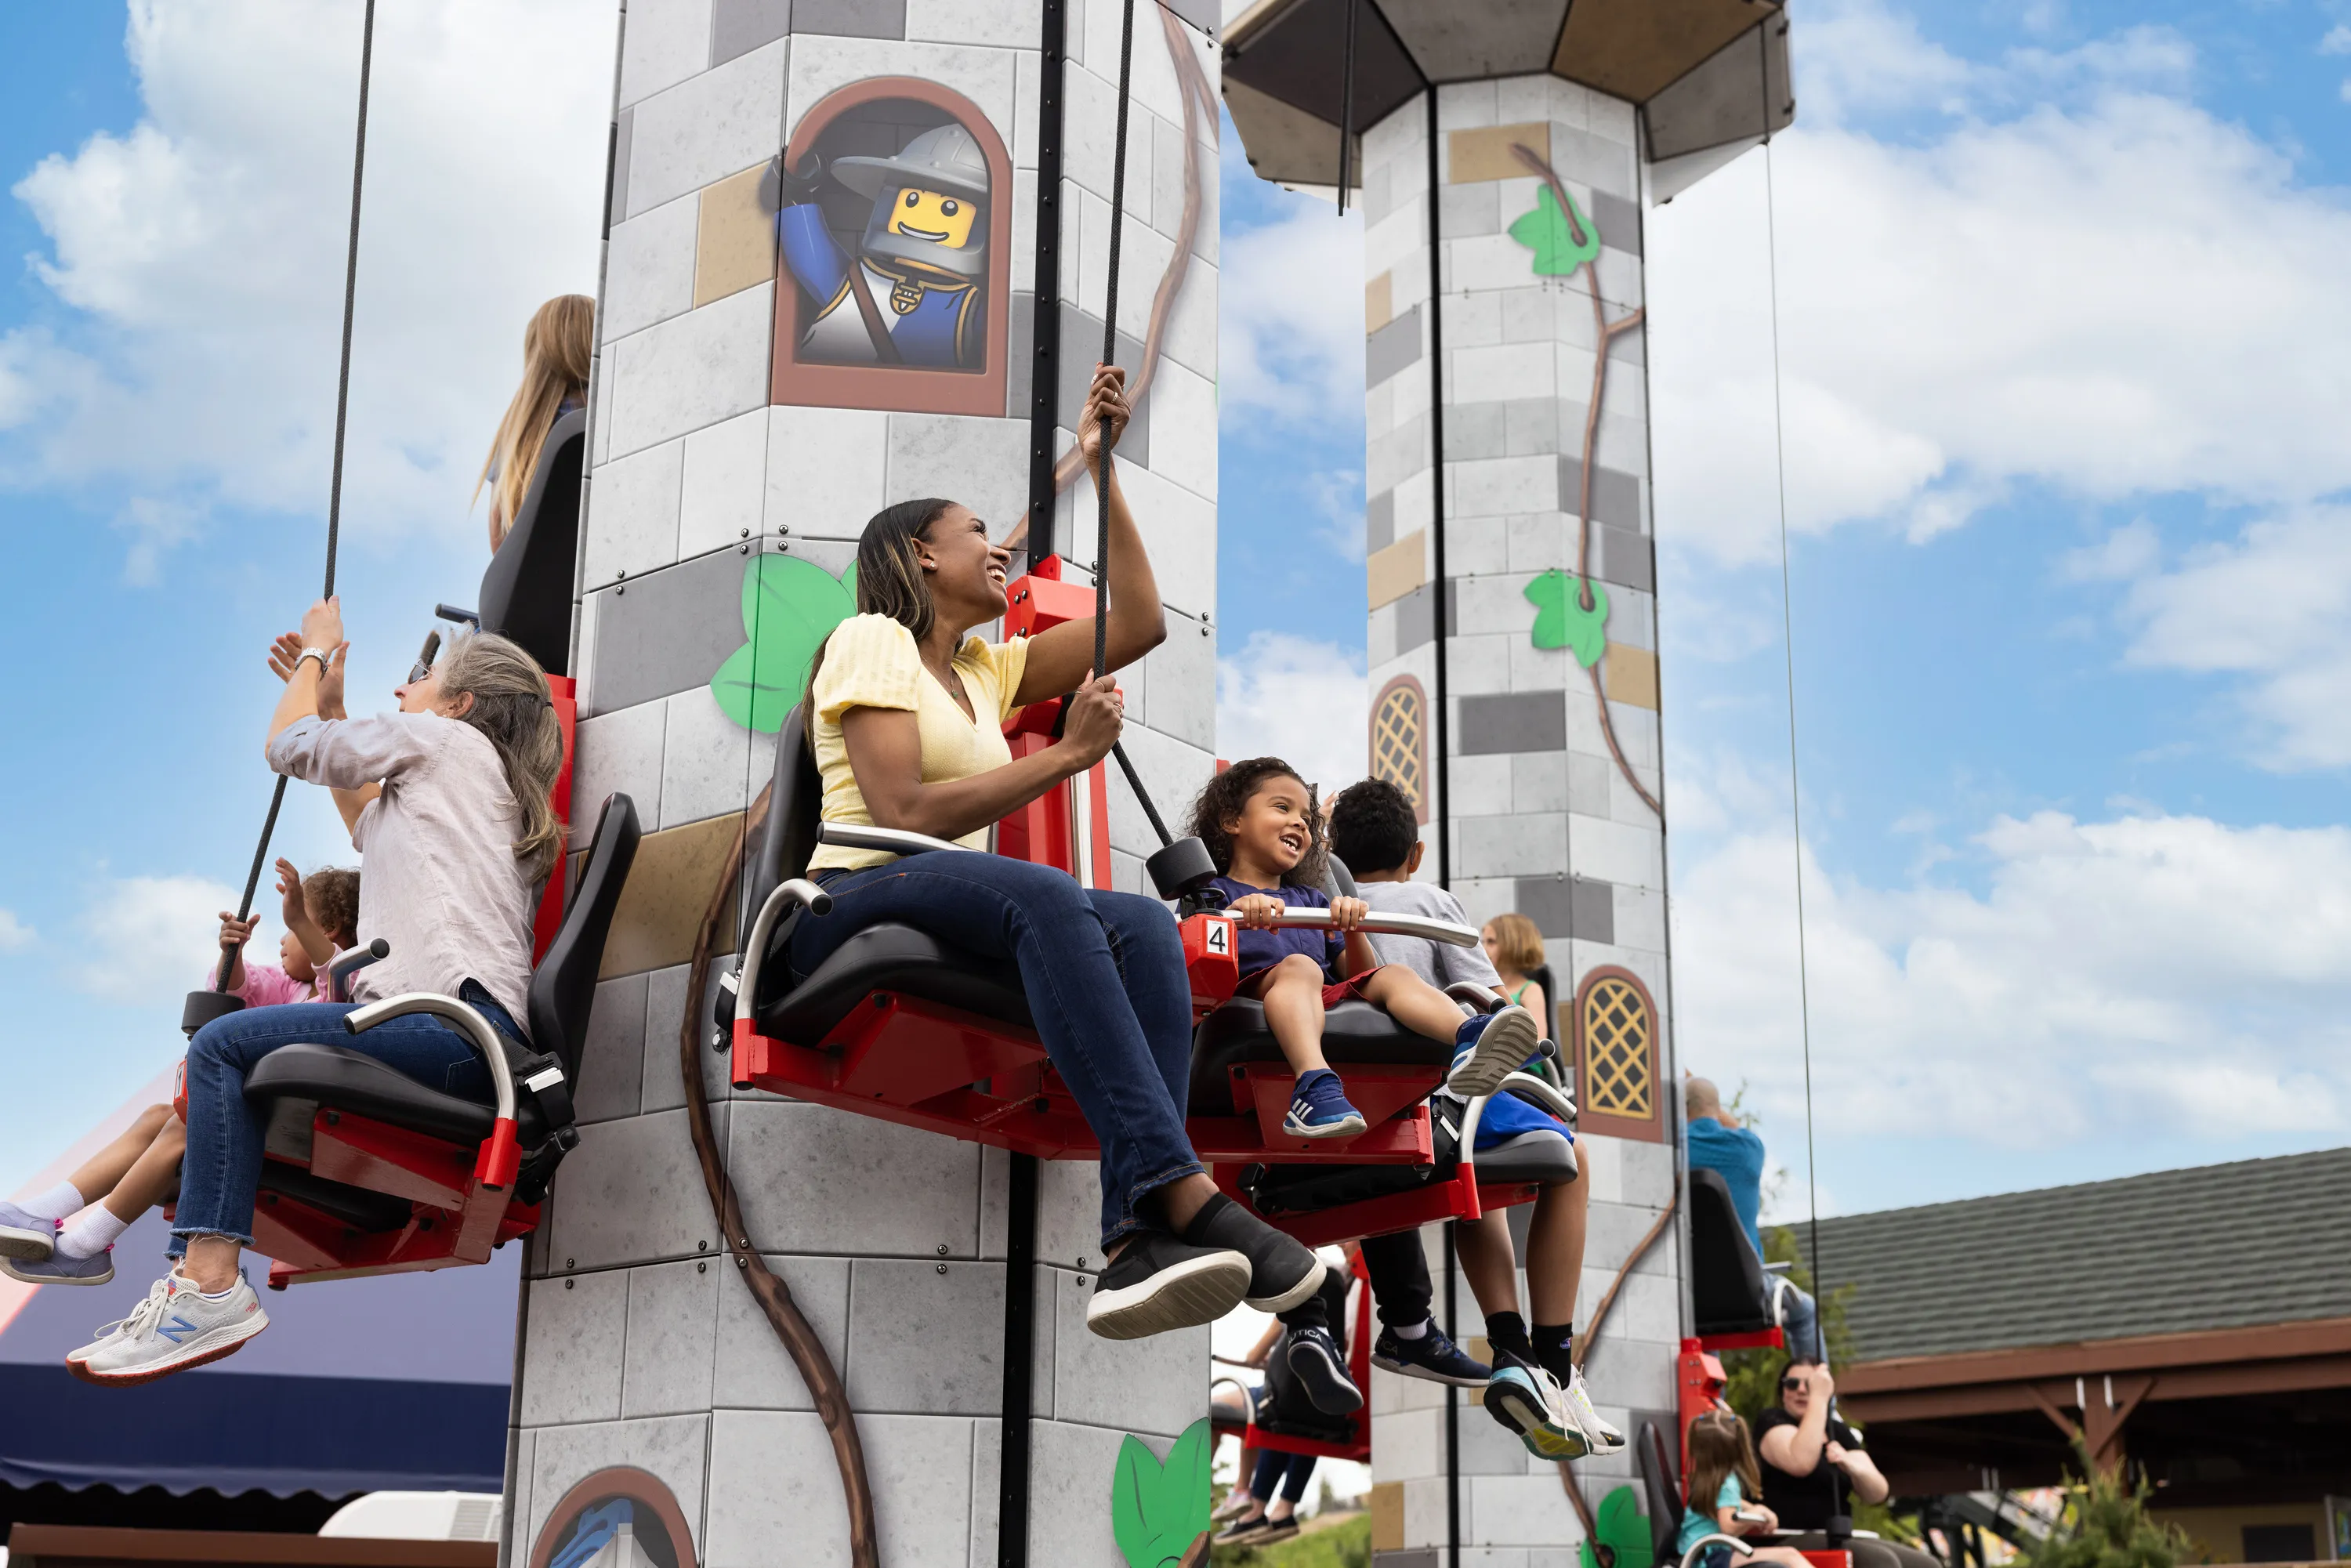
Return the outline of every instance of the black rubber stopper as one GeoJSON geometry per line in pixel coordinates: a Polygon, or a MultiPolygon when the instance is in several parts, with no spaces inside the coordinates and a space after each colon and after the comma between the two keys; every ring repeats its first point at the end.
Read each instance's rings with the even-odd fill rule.
{"type": "Polygon", "coordinates": [[[1203,841],[1198,837],[1187,837],[1172,841],[1148,858],[1145,866],[1161,900],[1174,901],[1213,879],[1218,873],[1203,841]]]}
{"type": "Polygon", "coordinates": [[[182,1026],[184,1034],[191,1038],[209,1022],[243,1009],[245,1004],[241,998],[232,993],[204,989],[187,993],[183,1008],[182,1026]]]}

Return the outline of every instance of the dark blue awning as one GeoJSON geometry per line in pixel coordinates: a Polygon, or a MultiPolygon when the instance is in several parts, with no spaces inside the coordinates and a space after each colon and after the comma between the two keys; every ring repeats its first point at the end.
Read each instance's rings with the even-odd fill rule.
{"type": "MultiPolygon", "coordinates": [[[[103,1288],[42,1287],[29,1293],[1,1281],[0,1323],[0,1480],[13,1486],[210,1489],[229,1495],[257,1489],[282,1496],[308,1490],[333,1498],[370,1490],[501,1490],[520,1246],[507,1246],[484,1266],[306,1285],[262,1296],[272,1324],[240,1353],[215,1364],[133,1388],[85,1385],[64,1369],[64,1355],[133,1309],[164,1270],[165,1224],[151,1215],[128,1231],[115,1249],[116,1280],[103,1288]]],[[[258,1282],[268,1266],[256,1257],[248,1273],[258,1282]]]]}

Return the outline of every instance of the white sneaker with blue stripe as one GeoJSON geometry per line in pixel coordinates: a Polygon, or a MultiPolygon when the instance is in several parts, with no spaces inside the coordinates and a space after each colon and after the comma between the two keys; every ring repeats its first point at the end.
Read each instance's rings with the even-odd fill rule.
{"type": "Polygon", "coordinates": [[[240,1272],[235,1287],[217,1297],[204,1295],[191,1281],[174,1271],[152,1290],[146,1300],[108,1336],[68,1358],[68,1369],[84,1381],[108,1385],[135,1385],[231,1355],[268,1325],[255,1291],[240,1272]]]}

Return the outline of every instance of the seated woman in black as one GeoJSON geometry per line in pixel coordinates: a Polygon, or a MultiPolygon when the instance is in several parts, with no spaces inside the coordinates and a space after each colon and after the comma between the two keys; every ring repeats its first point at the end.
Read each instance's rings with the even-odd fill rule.
{"type": "MultiPolygon", "coordinates": [[[[1102,1145],[1102,1238],[1107,1260],[1087,1313],[1090,1328],[1107,1338],[1132,1338],[1213,1321],[1238,1302],[1281,1312],[1313,1294],[1324,1271],[1311,1251],[1217,1193],[1185,1134],[1191,1038],[1189,991],[1176,927],[1166,907],[1146,897],[1086,889],[1055,868],[985,853],[892,854],[824,845],[812,856],[809,872],[833,897],[831,913],[799,921],[785,955],[797,982],[862,927],[890,920],[928,930],[978,956],[1018,967],[1041,1040],[1102,1145]]],[[[1121,731],[1123,700],[1111,679],[1092,680],[1092,618],[994,645],[965,634],[1005,613],[1008,551],[989,543],[985,523],[962,504],[935,499],[901,502],[872,517],[859,542],[856,589],[860,613],[836,627],[811,668],[807,714],[826,821],[919,831],[985,850],[987,827],[1105,758],[1121,731]],[[1015,761],[1000,728],[1014,709],[1075,692],[1060,741],[1015,761]]],[[[1128,419],[1122,371],[1098,368],[1081,424],[1085,453],[1107,469],[1112,507],[1106,664],[1116,669],[1143,656],[1166,634],[1155,580],[1106,454],[1128,419]]]]}
{"type": "MultiPolygon", "coordinates": [[[[1782,1531],[1799,1532],[1792,1539],[1782,1534],[1775,1542],[1802,1550],[1823,1550],[1826,1545],[1825,1531],[1831,1517],[1850,1513],[1851,1502],[1877,1503],[1887,1498],[1891,1487],[1863,1448],[1861,1437],[1834,1415],[1832,1406],[1834,1385],[1828,1368],[1821,1363],[1801,1359],[1791,1362],[1782,1378],[1780,1406],[1765,1410],[1754,1424],[1764,1500],[1778,1516],[1782,1531]]],[[[1917,1549],[1882,1540],[1856,1538],[1847,1543],[1856,1568],[1938,1568],[1938,1559],[1917,1549]]]]}

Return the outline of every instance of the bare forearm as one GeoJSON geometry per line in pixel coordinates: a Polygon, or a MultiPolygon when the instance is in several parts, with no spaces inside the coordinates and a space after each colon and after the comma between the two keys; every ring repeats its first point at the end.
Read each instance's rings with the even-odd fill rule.
{"type": "Polygon", "coordinates": [[[1342,961],[1344,973],[1349,978],[1379,967],[1381,962],[1367,938],[1360,933],[1353,933],[1347,937],[1342,961]]]}
{"type": "Polygon", "coordinates": [[[304,659],[298,663],[289,677],[273,715],[265,742],[265,753],[282,731],[300,719],[319,716],[318,694],[320,674],[317,659],[304,659]]]}
{"type": "Polygon", "coordinates": [[[336,952],[335,946],[315,922],[306,916],[298,921],[289,922],[288,925],[314,966],[323,966],[331,960],[336,952]]]}
{"type": "Polygon", "coordinates": [[[959,780],[916,784],[896,790],[870,789],[861,772],[859,785],[875,825],[953,840],[992,825],[1079,770],[1077,758],[1066,746],[1058,745],[994,769],[959,780]]]}

